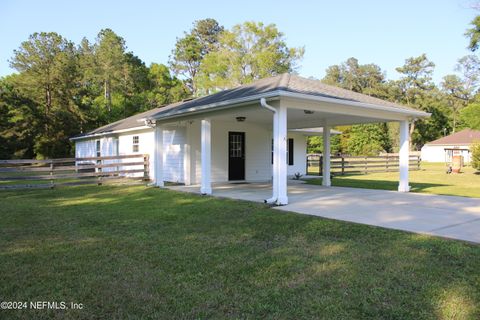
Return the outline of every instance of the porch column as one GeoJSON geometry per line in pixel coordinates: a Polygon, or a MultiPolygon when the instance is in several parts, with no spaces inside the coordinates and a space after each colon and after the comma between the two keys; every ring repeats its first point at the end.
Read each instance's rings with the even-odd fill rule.
{"type": "Polygon", "coordinates": [[[330,133],[331,127],[326,125],[323,128],[323,162],[322,181],[322,185],[328,187],[332,186],[331,185],[330,170],[330,156],[331,152],[330,141],[330,133]]]}
{"type": "Polygon", "coordinates": [[[398,192],[409,192],[410,188],[409,183],[409,138],[410,140],[409,133],[409,121],[400,121],[400,139],[399,162],[399,168],[400,174],[398,192]]]}
{"type": "Polygon", "coordinates": [[[284,205],[288,204],[287,185],[287,142],[287,107],[280,105],[277,110],[278,121],[277,134],[277,149],[276,155],[274,158],[274,163],[277,163],[278,177],[277,184],[278,182],[278,190],[277,205],[284,205]]]}
{"type": "Polygon", "coordinates": [[[212,194],[211,181],[211,119],[202,119],[201,122],[201,188],[200,190],[202,194],[207,195],[212,194]]]}
{"type": "Polygon", "coordinates": [[[273,156],[272,171],[272,197],[264,201],[271,203],[276,202],[278,198],[278,162],[276,159],[277,151],[279,147],[278,142],[278,112],[274,112],[273,115],[272,149],[273,156]]]}
{"type": "Polygon", "coordinates": [[[163,128],[160,124],[156,124],[155,129],[155,140],[154,149],[155,171],[155,185],[158,187],[164,187],[163,162],[163,128]]]}

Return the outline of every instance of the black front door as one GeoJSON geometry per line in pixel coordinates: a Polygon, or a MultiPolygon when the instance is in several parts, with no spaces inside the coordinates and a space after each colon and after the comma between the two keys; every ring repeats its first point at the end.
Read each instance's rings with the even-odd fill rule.
{"type": "Polygon", "coordinates": [[[245,180],[245,132],[229,132],[229,146],[228,150],[229,154],[229,180],[245,180]]]}

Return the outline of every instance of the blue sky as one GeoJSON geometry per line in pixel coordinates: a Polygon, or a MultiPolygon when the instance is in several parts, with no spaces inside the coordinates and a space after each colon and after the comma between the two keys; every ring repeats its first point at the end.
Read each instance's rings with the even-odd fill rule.
{"type": "Polygon", "coordinates": [[[434,78],[438,83],[445,74],[454,72],[455,61],[470,52],[466,49],[467,40],[463,35],[470,22],[478,12],[470,8],[472,0],[425,0],[379,1],[370,0],[356,1],[336,0],[326,1],[282,0],[270,1],[252,0],[232,1],[185,1],[147,1],[57,0],[1,0],[0,5],[0,77],[13,72],[8,62],[14,50],[32,33],[38,31],[54,31],[77,43],[85,36],[92,41],[100,29],[109,27],[126,39],[128,48],[148,64],[152,62],[167,63],[169,55],[177,37],[190,28],[194,20],[213,17],[228,28],[235,24],[250,20],[275,23],[286,36],[289,47],[305,46],[306,52],[299,71],[301,75],[321,78],[328,66],[339,63],[353,56],[362,63],[376,63],[387,72],[387,77],[394,79],[398,77],[394,67],[401,66],[406,58],[424,53],[437,65],[434,78]]]}

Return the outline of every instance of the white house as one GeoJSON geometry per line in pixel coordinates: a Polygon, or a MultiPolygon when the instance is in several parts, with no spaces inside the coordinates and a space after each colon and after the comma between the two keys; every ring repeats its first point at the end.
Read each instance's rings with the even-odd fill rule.
{"type": "MultiPolygon", "coordinates": [[[[304,174],[306,169],[306,136],[322,126],[324,142],[324,169],[330,166],[330,127],[340,125],[395,121],[400,122],[400,178],[399,191],[408,192],[409,121],[429,114],[390,102],[324,84],[319,81],[307,79],[292,74],[284,74],[207,96],[180,102],[156,109],[113,123],[72,139],[76,144],[76,157],[99,155],[142,153],[150,154],[152,173],[156,185],[162,187],[165,181],[179,182],[188,185],[199,185],[202,194],[212,194],[212,183],[234,181],[272,181],[272,197],[265,201],[280,204],[288,204],[287,177],[297,172],[304,174]]],[[[327,168],[322,183],[330,187],[330,174],[327,168]]]]}
{"type": "Polygon", "coordinates": [[[471,159],[470,146],[476,141],[480,142],[480,130],[465,129],[463,130],[430,142],[424,145],[421,150],[421,155],[422,161],[431,162],[451,162],[454,155],[462,155],[465,163],[469,163],[471,159]]]}

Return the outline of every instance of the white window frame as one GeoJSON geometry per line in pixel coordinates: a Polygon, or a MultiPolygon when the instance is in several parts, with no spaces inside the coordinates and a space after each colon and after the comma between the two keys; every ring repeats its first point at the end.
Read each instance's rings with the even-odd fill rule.
{"type": "Polygon", "coordinates": [[[134,135],[136,136],[132,136],[132,151],[133,153],[137,153],[140,152],[140,139],[139,135],[134,135]]]}

